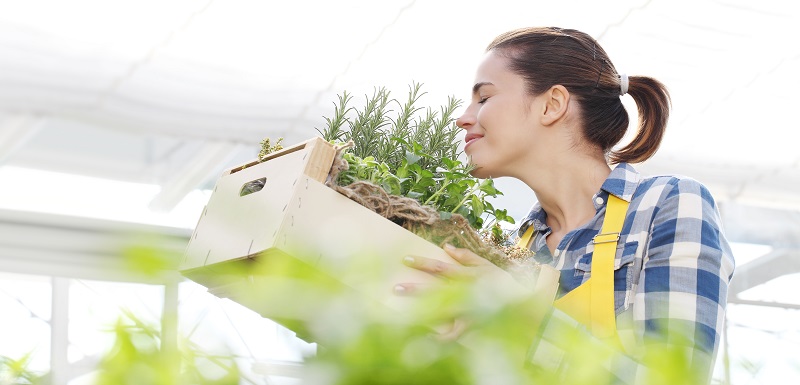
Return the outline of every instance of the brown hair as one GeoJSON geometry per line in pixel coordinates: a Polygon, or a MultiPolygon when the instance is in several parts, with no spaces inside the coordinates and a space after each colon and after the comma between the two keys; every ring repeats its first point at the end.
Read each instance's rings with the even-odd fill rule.
{"type": "Polygon", "coordinates": [[[641,76],[629,76],[628,92],[636,103],[639,113],[638,131],[636,137],[624,148],[612,152],[611,148],[623,139],[629,123],[628,115],[620,99],[621,89],[621,78],[605,52],[591,36],[576,30],[549,27],[541,28],[536,27],[513,30],[500,35],[487,47],[487,51],[494,50],[510,59],[510,69],[526,79],[529,93],[536,96],[556,85],[563,85],[581,106],[584,138],[603,149],[611,163],[629,162],[634,163],[642,162],[655,154],[661,142],[668,119],[670,107],[670,97],[665,86],[653,78],[641,76]]]}

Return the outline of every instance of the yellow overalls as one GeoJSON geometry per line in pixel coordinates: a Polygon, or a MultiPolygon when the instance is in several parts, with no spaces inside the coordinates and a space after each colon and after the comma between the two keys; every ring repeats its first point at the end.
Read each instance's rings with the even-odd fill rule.
{"type": "MultiPolygon", "coordinates": [[[[554,302],[554,306],[589,328],[592,334],[617,346],[621,345],[617,335],[614,299],[614,263],[617,245],[629,203],[613,195],[609,194],[608,202],[604,219],[600,233],[593,238],[594,249],[591,262],[591,276],[587,281],[554,302]]],[[[534,231],[531,225],[520,239],[517,245],[528,248],[534,231]]]]}

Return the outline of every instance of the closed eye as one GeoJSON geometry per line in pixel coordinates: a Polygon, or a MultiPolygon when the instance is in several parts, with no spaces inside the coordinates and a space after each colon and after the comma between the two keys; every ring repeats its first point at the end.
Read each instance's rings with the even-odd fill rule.
{"type": "MultiPolygon", "coordinates": [[[[473,98],[474,98],[481,95],[481,89],[485,86],[492,86],[494,85],[490,82],[479,82],[475,84],[474,85],[472,89],[472,94],[473,98]]],[[[480,97],[479,102],[477,103],[481,104],[485,103],[488,98],[489,97],[480,97]]]]}

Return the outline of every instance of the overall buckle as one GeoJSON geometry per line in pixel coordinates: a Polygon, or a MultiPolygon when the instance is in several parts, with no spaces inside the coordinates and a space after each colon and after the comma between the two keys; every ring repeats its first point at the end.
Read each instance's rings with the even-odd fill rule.
{"type": "Polygon", "coordinates": [[[608,233],[598,234],[594,236],[592,240],[593,244],[612,243],[617,242],[620,237],[620,232],[614,232],[612,233],[608,233]]]}

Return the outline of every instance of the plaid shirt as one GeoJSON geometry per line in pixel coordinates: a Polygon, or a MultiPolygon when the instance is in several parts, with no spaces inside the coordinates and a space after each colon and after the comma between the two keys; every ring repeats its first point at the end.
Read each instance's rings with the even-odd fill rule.
{"type": "MultiPolygon", "coordinates": [[[[728,284],[733,274],[734,262],[730,248],[721,230],[721,219],[713,198],[704,186],[692,179],[670,176],[643,178],[629,164],[621,163],[611,173],[593,199],[597,213],[590,222],[568,233],[551,255],[544,238],[552,231],[546,224],[546,214],[537,203],[522,223],[519,230],[520,235],[530,226],[534,226],[535,234],[531,247],[538,261],[552,265],[561,271],[559,296],[574,289],[591,277],[592,239],[600,230],[603,222],[608,194],[612,194],[630,203],[619,241],[614,266],[615,305],[618,333],[622,341],[629,341],[624,353],[618,352],[605,365],[619,383],[628,384],[642,383],[648,368],[640,362],[650,337],[663,339],[669,335],[669,344],[677,340],[666,331],[681,329],[689,337],[684,345],[691,365],[709,381],[723,324],[728,284]]],[[[570,364],[579,368],[580,362],[570,362],[567,342],[558,337],[566,330],[581,330],[585,338],[599,342],[581,325],[558,309],[553,309],[540,330],[540,337],[531,349],[529,357],[534,364],[547,369],[564,371],[570,364]]]]}

